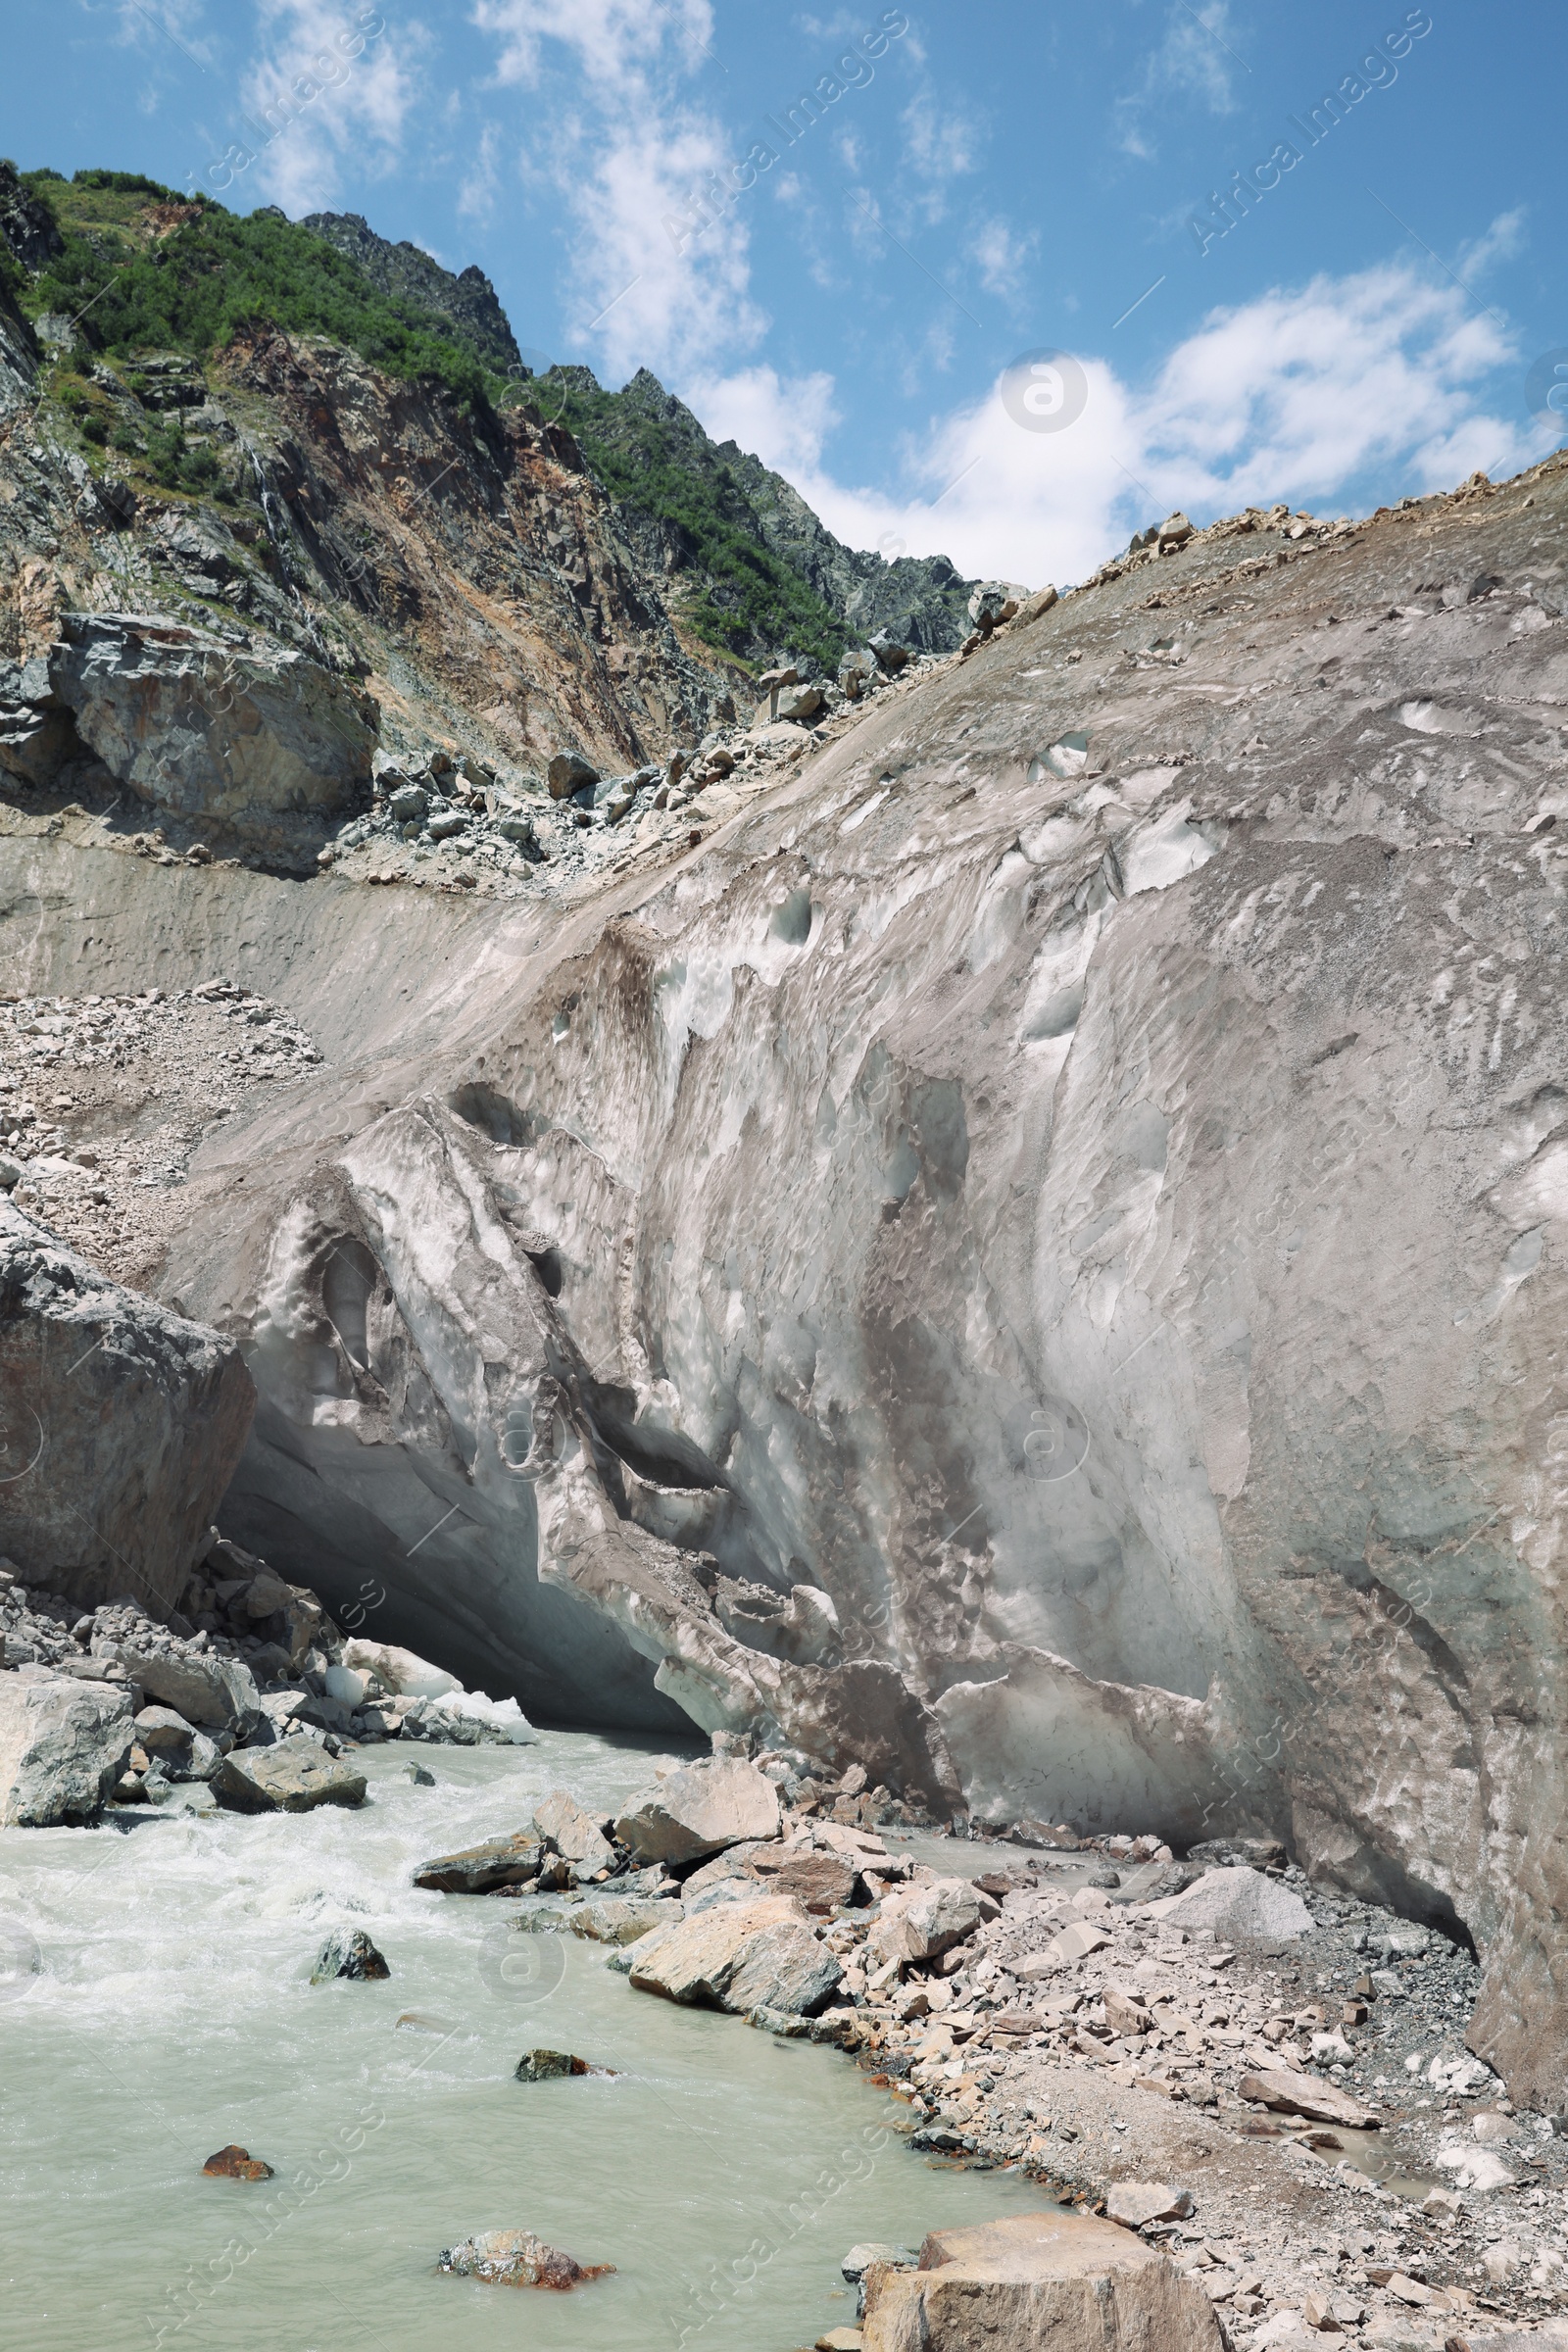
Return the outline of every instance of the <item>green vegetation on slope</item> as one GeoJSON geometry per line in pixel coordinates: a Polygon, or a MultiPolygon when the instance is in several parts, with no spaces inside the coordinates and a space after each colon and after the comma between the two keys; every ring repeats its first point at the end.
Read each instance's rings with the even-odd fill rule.
{"type": "Polygon", "coordinates": [[[561,416],[612,496],[678,528],[693,550],[693,569],[711,584],[684,606],[683,617],[697,636],[727,654],[741,657],[760,643],[809,656],[831,673],[852,637],[836,613],[791,566],[775,556],[744,522],[750,511],[727,464],[696,465],[687,440],[617,393],[583,387],[578,370],[569,370],[561,416]]]}
{"type": "Polygon", "coordinates": [[[189,199],[139,174],[87,170],[68,183],[47,171],[20,175],[27,189],[47,205],[61,233],[61,248],[21,295],[27,316],[55,313],[78,322],[78,331],[96,350],[122,358],[150,348],[206,358],[253,321],[331,337],[396,377],[434,377],[470,406],[482,405],[497,387],[478,356],[454,335],[449,322],[409,300],[381,294],[352,262],[314,232],[271,214],[237,216],[205,196],[189,199]]]}

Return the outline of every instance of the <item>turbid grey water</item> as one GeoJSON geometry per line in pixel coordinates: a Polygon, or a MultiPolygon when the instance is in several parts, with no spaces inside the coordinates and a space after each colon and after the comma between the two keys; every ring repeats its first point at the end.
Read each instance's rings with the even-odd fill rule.
{"type": "Polygon", "coordinates": [[[0,1835],[0,1935],[37,1964],[0,2004],[0,2255],[4,2341],[16,2352],[114,2352],[158,2343],[213,2352],[485,2352],[493,2347],[655,2352],[663,2345],[785,2352],[855,2315],[837,2266],[857,2239],[916,2240],[926,2229],[1039,2206],[1043,2193],[1015,2176],[933,2169],[890,2126],[903,2111],[839,2055],[633,1992],[593,1943],[515,1935],[504,1900],[444,1897],[413,1888],[412,1866],[424,1855],[520,1826],[542,1789],[562,1785],[603,1811],[648,1777],[648,1743],[549,1733],[529,1749],[420,1751],[438,1786],[411,1786],[398,1749],[368,1751],[369,1802],[301,1817],[148,1819],[132,1829],[0,1835]],[[436,2273],[438,2250],[473,2231],[518,2226],[616,2274],[564,2296],[476,2284],[436,2273]],[[389,1983],[310,1985],[311,1961],[337,1925],[363,1927],[389,1959],[389,1983]],[[524,2085],[512,2080],[517,2057],[535,2043],[576,2051],[617,2074],[524,2085]],[[276,2179],[258,2184],[203,2178],[203,2160],[230,2141],[272,2164],[276,2179]]]}

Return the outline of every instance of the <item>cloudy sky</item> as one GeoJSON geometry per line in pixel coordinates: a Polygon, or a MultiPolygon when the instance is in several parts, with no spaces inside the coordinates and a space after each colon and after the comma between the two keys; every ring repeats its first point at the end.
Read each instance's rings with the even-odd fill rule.
{"type": "Polygon", "coordinates": [[[1568,328],[1557,185],[1568,18],[1546,0],[1433,0],[1431,11],[1395,0],[1115,0],[800,10],[756,0],[455,0],[376,10],[328,0],[8,0],[0,149],[24,167],[112,165],[207,190],[236,209],[349,210],[457,268],[484,269],[529,352],[589,364],[610,385],[648,366],[703,418],[787,473],[834,529],[855,545],[950,554],[964,572],[1065,583],[1177,505],[1200,521],[1250,503],[1347,513],[1530,462],[1568,432],[1568,328]],[[1555,353],[1564,363],[1560,416],[1542,401],[1555,353]]]}

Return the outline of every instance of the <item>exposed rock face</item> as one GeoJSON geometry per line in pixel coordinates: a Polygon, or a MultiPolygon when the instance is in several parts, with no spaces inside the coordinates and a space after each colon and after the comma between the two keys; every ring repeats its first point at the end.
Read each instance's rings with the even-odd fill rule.
{"type": "Polygon", "coordinates": [[[29,1578],[89,1606],[126,1590],[158,1615],[168,1614],[205,1544],[213,1514],[246,1440],[255,1389],[234,1343],[107,1279],[0,1196],[0,1550],[29,1578]]]}
{"type": "Polygon", "coordinates": [[[1060,2214],[1042,2214],[933,2233],[925,2239],[915,2271],[874,2262],[865,2273],[864,2352],[988,2352],[997,2343],[1025,2346],[1052,2344],[1055,2352],[1137,2352],[1155,2344],[1165,2352],[1220,2352],[1225,2340],[1209,2297],[1166,2258],[1112,2223],[1060,2214]]]}
{"type": "Polygon", "coordinates": [[[504,311],[487,276],[473,265],[455,274],[445,270],[426,253],[406,240],[393,243],[375,233],[361,215],[318,213],[303,217],[303,223],[351,258],[378,287],[394,297],[413,295],[424,306],[461,326],[499,375],[507,378],[521,373],[523,363],[504,311]]]}
{"type": "Polygon", "coordinates": [[[200,629],[145,613],[67,613],[48,664],[51,694],[74,713],[76,731],[116,780],[147,802],[188,816],[239,824],[283,812],[346,810],[368,789],[376,717],[375,704],[350,682],[296,650],[259,645],[236,648],[200,629]]]}
{"type": "Polygon", "coordinates": [[[0,1676],[0,1821],[7,1827],[43,1827],[94,1819],[124,1764],[134,1737],[129,1693],[107,1684],[53,1677],[40,1668],[23,1666],[0,1676]]]}

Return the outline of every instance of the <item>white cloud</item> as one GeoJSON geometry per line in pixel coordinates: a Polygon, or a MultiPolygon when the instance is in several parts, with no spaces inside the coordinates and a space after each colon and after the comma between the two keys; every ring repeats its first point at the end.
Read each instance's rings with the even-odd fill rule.
{"type": "MultiPolygon", "coordinates": [[[[1549,430],[1521,427],[1489,406],[1485,394],[1498,368],[1518,362],[1512,338],[1454,286],[1434,283],[1404,265],[1389,265],[1215,312],[1173,352],[1147,394],[1125,385],[1102,359],[1084,358],[1089,398],[1077,421],[1058,432],[1032,432],[1012,422],[996,388],[937,421],[922,441],[903,451],[910,497],[839,483],[812,455],[808,435],[797,463],[776,462],[839,537],[868,547],[896,532],[914,554],[946,552],[966,574],[999,575],[1034,584],[1082,578],[1138,528],[1181,506],[1197,520],[1280,499],[1328,513],[1342,511],[1358,481],[1376,479],[1419,491],[1450,486],[1480,466],[1498,473],[1528,464],[1553,443],[1549,430]]],[[[825,416],[832,392],[816,394],[825,416]]]]}
{"type": "Polygon", "coordinates": [[[551,92],[547,134],[524,144],[524,167],[550,181],[574,223],[569,310],[573,341],[588,346],[606,379],[617,383],[641,364],[662,373],[695,349],[710,367],[753,344],[766,322],[750,297],[749,191],[720,207],[698,208],[714,172],[727,175],[737,157],[729,133],[682,85],[703,62],[713,29],[709,0],[676,0],[655,9],[642,0],[475,0],[472,22],[497,41],[500,80],[551,92]]]}
{"type": "Polygon", "coordinates": [[[228,201],[267,198],[294,216],[328,206],[340,194],[346,167],[358,177],[392,170],[401,157],[406,124],[418,97],[424,37],[417,22],[388,24],[367,38],[360,22],[367,12],[329,0],[257,0],[257,26],[267,54],[247,71],[242,87],[246,134],[257,156],[228,201]]]}
{"type": "Polygon", "coordinates": [[[802,377],[782,378],[772,367],[760,366],[716,378],[684,382],[681,393],[715,441],[735,440],[740,447],[785,474],[813,473],[819,466],[825,439],[842,418],[834,404],[833,377],[820,371],[802,377]]]}
{"type": "Polygon", "coordinates": [[[1225,0],[1200,0],[1197,6],[1174,0],[1162,40],[1149,53],[1137,88],[1118,102],[1121,144],[1129,152],[1148,161],[1155,150],[1144,123],[1149,112],[1175,97],[1197,99],[1216,115],[1235,111],[1234,79],[1238,70],[1247,70],[1235,44],[1239,36],[1231,22],[1225,0]]]}
{"type": "Polygon", "coordinates": [[[992,294],[1009,300],[1021,290],[1023,269],[1039,245],[1038,231],[1019,237],[1004,220],[997,219],[982,223],[969,239],[968,246],[983,287],[992,294]]]}

